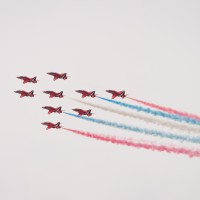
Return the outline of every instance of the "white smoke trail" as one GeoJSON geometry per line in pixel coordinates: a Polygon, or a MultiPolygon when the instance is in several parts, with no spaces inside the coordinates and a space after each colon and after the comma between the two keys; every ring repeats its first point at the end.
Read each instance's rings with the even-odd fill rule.
{"type": "Polygon", "coordinates": [[[124,116],[141,120],[146,122],[151,123],[158,125],[160,125],[168,127],[172,129],[174,129],[174,128],[182,131],[186,131],[190,133],[199,133],[200,135],[200,128],[195,126],[195,127],[190,126],[192,125],[179,124],[165,121],[153,118],[154,117],[149,117],[140,115],[136,113],[131,113],[123,111],[122,111],[115,109],[103,106],[92,103],[87,102],[79,100],[74,98],[70,98],[71,100],[87,105],[100,109],[106,111],[110,112],[124,116]]]}

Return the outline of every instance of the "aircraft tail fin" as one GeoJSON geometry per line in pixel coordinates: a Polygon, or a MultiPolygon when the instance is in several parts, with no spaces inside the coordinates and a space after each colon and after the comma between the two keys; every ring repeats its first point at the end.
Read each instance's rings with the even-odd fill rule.
{"type": "Polygon", "coordinates": [[[96,97],[95,91],[92,91],[91,96],[92,98],[96,97]]]}
{"type": "Polygon", "coordinates": [[[29,96],[34,96],[34,90],[32,90],[29,94],[29,96]]]}
{"type": "Polygon", "coordinates": [[[62,112],[62,107],[61,106],[57,108],[57,112],[60,113],[62,112]]]}
{"type": "Polygon", "coordinates": [[[58,96],[61,98],[63,97],[63,91],[61,91],[58,96]]]}
{"type": "Polygon", "coordinates": [[[87,115],[88,117],[92,115],[91,110],[90,108],[87,113],[87,115]]]}
{"type": "Polygon", "coordinates": [[[59,128],[61,123],[59,121],[56,125],[56,128],[59,128]]]}
{"type": "Polygon", "coordinates": [[[115,99],[116,97],[116,95],[114,93],[112,96],[112,99],[115,99]]]}
{"type": "Polygon", "coordinates": [[[36,83],[37,83],[36,79],[37,77],[36,76],[32,78],[31,81],[31,82],[36,83]]]}

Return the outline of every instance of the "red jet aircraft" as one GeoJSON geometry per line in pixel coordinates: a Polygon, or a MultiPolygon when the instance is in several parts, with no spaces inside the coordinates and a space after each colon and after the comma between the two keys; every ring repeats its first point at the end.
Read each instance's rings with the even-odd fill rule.
{"type": "Polygon", "coordinates": [[[36,80],[36,77],[31,78],[24,76],[20,76],[16,78],[23,80],[23,84],[25,84],[29,82],[30,83],[37,83],[38,80],[36,80]]]}
{"type": "Polygon", "coordinates": [[[82,94],[82,98],[88,97],[92,97],[92,98],[96,97],[95,92],[95,91],[88,92],[84,90],[76,90],[76,92],[82,94]]]}
{"type": "Polygon", "coordinates": [[[32,92],[27,92],[23,90],[19,90],[14,92],[20,94],[20,98],[25,97],[34,97],[35,93],[34,95],[34,90],[30,91],[32,92]]]}
{"type": "Polygon", "coordinates": [[[58,114],[62,113],[61,107],[62,108],[61,106],[57,108],[52,107],[48,106],[45,106],[41,108],[46,109],[48,110],[48,114],[50,114],[54,112],[55,113],[60,113],[58,114]]]}
{"type": "Polygon", "coordinates": [[[50,75],[54,77],[53,79],[54,81],[58,79],[62,79],[65,80],[70,76],[67,76],[67,73],[61,73],[61,74],[53,72],[50,72],[46,74],[50,75]]]}
{"type": "Polygon", "coordinates": [[[62,91],[58,93],[57,93],[53,91],[43,91],[43,93],[49,94],[49,98],[57,97],[62,98],[64,97],[63,92],[64,91],[62,91]]]}
{"type": "Polygon", "coordinates": [[[46,130],[53,128],[60,129],[61,128],[60,124],[62,123],[59,122],[55,124],[54,124],[50,122],[44,122],[40,124],[45,125],[47,126],[46,130]]]}
{"type": "Polygon", "coordinates": [[[95,113],[91,113],[91,109],[89,110],[76,109],[72,109],[73,111],[78,112],[78,115],[82,116],[83,115],[87,115],[88,117],[93,116],[91,115],[95,113]]]}
{"type": "Polygon", "coordinates": [[[117,97],[125,98],[127,95],[126,96],[125,91],[119,91],[119,92],[112,90],[107,90],[105,91],[112,94],[112,99],[116,98],[117,97]]]}

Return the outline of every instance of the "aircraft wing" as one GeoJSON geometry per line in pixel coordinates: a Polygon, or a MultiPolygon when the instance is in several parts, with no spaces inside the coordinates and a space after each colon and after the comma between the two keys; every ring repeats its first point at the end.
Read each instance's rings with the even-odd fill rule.
{"type": "Polygon", "coordinates": [[[49,109],[48,114],[50,114],[54,112],[54,110],[53,109],[49,109]]]}
{"type": "Polygon", "coordinates": [[[27,95],[23,92],[22,94],[21,92],[20,98],[22,98],[27,95]]]}
{"type": "Polygon", "coordinates": [[[116,98],[116,96],[118,95],[114,94],[112,95],[112,99],[116,98]]]}
{"type": "Polygon", "coordinates": [[[50,94],[49,98],[51,98],[55,97],[55,94],[51,93],[50,94]]]}
{"type": "Polygon", "coordinates": [[[27,79],[23,79],[23,84],[25,84],[30,81],[27,79]]]}
{"type": "Polygon", "coordinates": [[[58,79],[59,77],[55,75],[54,76],[54,80],[53,78],[54,81],[58,79]]]}
{"type": "Polygon", "coordinates": [[[88,95],[86,93],[82,93],[82,98],[84,98],[88,95]]]}

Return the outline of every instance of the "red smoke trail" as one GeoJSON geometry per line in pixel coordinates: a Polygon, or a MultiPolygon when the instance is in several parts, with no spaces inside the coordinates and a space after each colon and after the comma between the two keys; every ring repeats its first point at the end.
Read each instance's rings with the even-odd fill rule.
{"type": "Polygon", "coordinates": [[[155,151],[163,152],[164,151],[170,153],[182,154],[186,155],[190,157],[200,157],[200,150],[192,150],[184,148],[170,147],[169,147],[162,145],[156,145],[144,143],[140,143],[123,139],[118,138],[109,136],[99,135],[87,132],[80,131],[66,128],[62,128],[65,130],[87,137],[103,141],[107,142],[111,142],[111,143],[124,145],[133,147],[138,148],[149,149],[155,151]]]}
{"type": "Polygon", "coordinates": [[[179,111],[169,108],[168,108],[154,104],[140,100],[134,98],[126,97],[127,98],[134,101],[150,107],[158,109],[169,113],[172,114],[180,115],[181,116],[196,119],[194,120],[199,120],[200,122],[200,116],[199,116],[192,114],[184,112],[179,111]]]}

